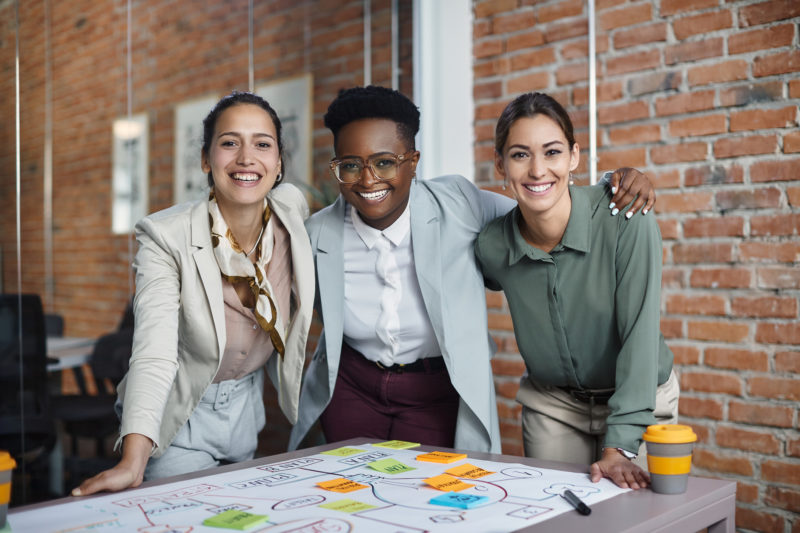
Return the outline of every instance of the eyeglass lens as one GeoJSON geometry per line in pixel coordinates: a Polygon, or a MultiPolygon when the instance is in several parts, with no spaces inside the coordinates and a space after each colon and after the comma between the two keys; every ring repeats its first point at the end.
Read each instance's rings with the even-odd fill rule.
{"type": "Polygon", "coordinates": [[[365,166],[369,166],[376,178],[383,180],[391,180],[396,177],[399,164],[399,158],[392,154],[380,154],[369,158],[366,162],[360,158],[347,158],[336,162],[335,170],[338,178],[344,182],[355,182],[359,180],[365,166]]]}

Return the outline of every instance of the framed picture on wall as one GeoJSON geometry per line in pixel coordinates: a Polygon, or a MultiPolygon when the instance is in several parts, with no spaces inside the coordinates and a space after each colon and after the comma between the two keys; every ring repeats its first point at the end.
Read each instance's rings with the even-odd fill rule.
{"type": "Polygon", "coordinates": [[[209,191],[206,174],[201,169],[201,154],[203,131],[202,121],[218,101],[218,96],[211,96],[187,101],[176,106],[174,121],[175,126],[174,137],[175,141],[174,162],[174,202],[179,203],[207,198],[209,191]]]}
{"type": "Polygon", "coordinates": [[[143,113],[113,120],[112,206],[112,231],[117,235],[131,232],[136,222],[148,213],[148,116],[143,113]]]}
{"type": "Polygon", "coordinates": [[[255,92],[267,100],[277,113],[283,126],[284,154],[284,159],[288,169],[284,169],[284,175],[287,182],[307,184],[312,183],[312,123],[313,101],[313,76],[308,73],[298,76],[276,80],[257,86],[255,92]]]}

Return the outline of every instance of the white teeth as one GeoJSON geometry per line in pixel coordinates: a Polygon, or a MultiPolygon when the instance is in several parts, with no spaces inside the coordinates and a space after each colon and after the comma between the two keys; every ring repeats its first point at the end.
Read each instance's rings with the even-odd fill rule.
{"type": "Polygon", "coordinates": [[[543,192],[549,189],[553,184],[551,183],[547,183],[549,184],[537,185],[538,186],[525,185],[525,188],[533,192],[540,193],[538,192],[543,192]]]}
{"type": "Polygon", "coordinates": [[[383,189],[379,191],[369,192],[359,192],[358,194],[362,197],[369,200],[374,200],[379,199],[385,196],[390,191],[387,189],[383,189]]]}
{"type": "Polygon", "coordinates": [[[252,173],[233,173],[231,178],[241,181],[257,181],[259,178],[258,174],[252,173]]]}

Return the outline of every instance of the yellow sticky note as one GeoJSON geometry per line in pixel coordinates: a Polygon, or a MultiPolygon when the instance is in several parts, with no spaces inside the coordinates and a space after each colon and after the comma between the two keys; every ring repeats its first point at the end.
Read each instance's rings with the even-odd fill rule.
{"type": "Polygon", "coordinates": [[[448,474],[443,474],[423,480],[434,488],[441,491],[459,491],[475,486],[472,484],[464,483],[464,482],[448,474]]]}
{"type": "Polygon", "coordinates": [[[373,444],[374,447],[380,447],[392,449],[407,449],[419,446],[421,444],[399,440],[391,440],[387,441],[373,444]]]}
{"type": "Polygon", "coordinates": [[[444,471],[448,474],[462,478],[475,479],[494,473],[468,463],[463,464],[444,471]]]}
{"type": "Polygon", "coordinates": [[[342,493],[345,493],[368,488],[368,486],[343,478],[338,478],[331,480],[317,483],[317,485],[326,490],[342,493]]]}
{"type": "Polygon", "coordinates": [[[336,456],[345,457],[347,456],[365,452],[366,451],[361,449],[350,447],[342,447],[336,449],[320,452],[322,454],[336,456]]]}
{"type": "Polygon", "coordinates": [[[347,513],[353,513],[375,508],[375,506],[349,499],[345,499],[318,505],[320,507],[347,513]]]}
{"type": "Polygon", "coordinates": [[[440,463],[450,463],[467,458],[467,455],[462,453],[453,453],[447,452],[435,451],[424,454],[418,455],[415,460],[422,461],[440,463]]]}

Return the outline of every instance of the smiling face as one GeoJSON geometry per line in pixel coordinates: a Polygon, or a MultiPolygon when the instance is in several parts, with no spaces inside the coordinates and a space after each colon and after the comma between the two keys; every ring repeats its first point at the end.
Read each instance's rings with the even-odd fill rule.
{"type": "MultiPolygon", "coordinates": [[[[378,180],[367,166],[362,170],[360,179],[354,183],[339,183],[340,191],[346,201],[355,208],[363,221],[372,227],[382,230],[394,223],[403,212],[408,202],[411,186],[420,152],[413,152],[406,160],[399,164],[396,178],[389,181],[378,180]]],[[[402,155],[411,150],[398,133],[397,123],[392,120],[379,118],[354,120],[341,128],[338,133],[336,147],[336,159],[358,157],[365,161],[378,154],[390,154],[402,155]]]]}
{"type": "Polygon", "coordinates": [[[274,185],[281,168],[279,151],[275,126],[269,114],[259,106],[251,104],[239,104],[225,109],[217,118],[212,139],[207,153],[202,153],[202,167],[204,172],[210,172],[213,178],[216,199],[223,214],[228,210],[252,206],[262,209],[264,198],[274,185]]]}
{"type": "Polygon", "coordinates": [[[562,129],[554,120],[544,114],[538,114],[531,117],[519,118],[512,124],[502,154],[495,153],[495,164],[498,172],[508,180],[509,185],[523,212],[534,214],[544,214],[565,208],[569,209],[570,201],[568,191],[569,172],[578,167],[579,157],[579,148],[576,142],[570,149],[569,143],[562,129]]]}

